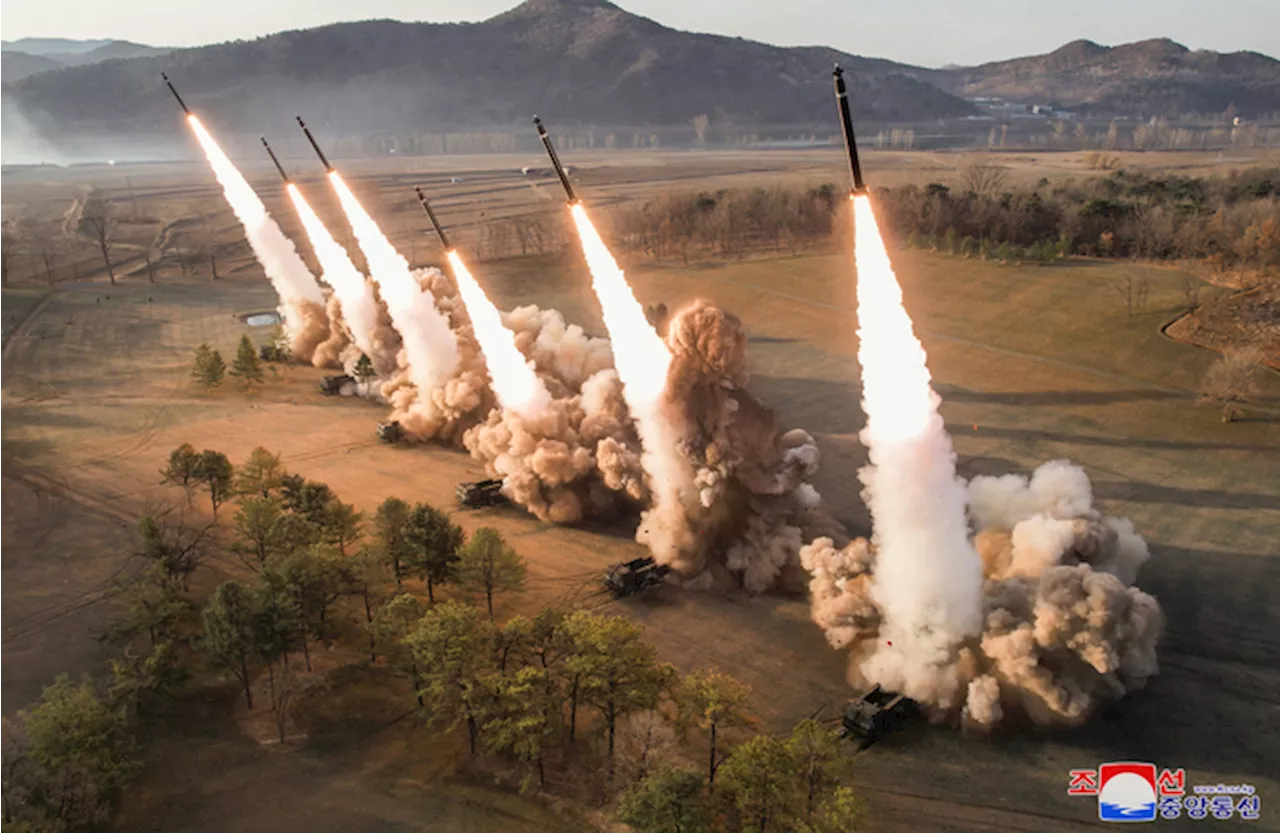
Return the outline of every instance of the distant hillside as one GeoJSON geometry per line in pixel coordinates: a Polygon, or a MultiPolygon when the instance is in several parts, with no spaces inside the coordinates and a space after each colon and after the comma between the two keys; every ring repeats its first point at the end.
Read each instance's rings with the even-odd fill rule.
{"type": "Polygon", "coordinates": [[[1074,41],[1049,54],[985,64],[981,66],[938,71],[920,77],[962,97],[993,96],[1016,102],[1051,103],[1102,114],[1155,115],[1219,114],[1234,104],[1240,116],[1252,117],[1280,113],[1280,61],[1256,52],[1219,53],[1210,51],[1192,51],[1169,39],[1154,39],[1109,48],[1087,40],[1074,41]]]}
{"type": "Polygon", "coordinates": [[[59,54],[63,55],[82,54],[112,42],[108,39],[80,40],[61,38],[28,38],[0,41],[0,51],[18,51],[33,55],[44,55],[59,54]]]}
{"type": "Polygon", "coordinates": [[[506,13],[474,25],[365,21],[283,33],[255,40],[173,51],[162,59],[143,58],[37,75],[5,85],[5,96],[42,115],[43,123],[65,129],[118,132],[173,124],[173,103],[160,84],[159,73],[167,70],[188,102],[217,120],[220,130],[288,129],[288,118],[296,111],[334,132],[431,131],[524,127],[535,110],[555,125],[687,125],[693,117],[707,113],[713,129],[788,124],[833,128],[830,68],[837,59],[845,64],[857,89],[853,107],[860,118],[899,122],[976,113],[971,105],[907,74],[912,68],[886,61],[865,59],[824,48],[783,48],[739,39],[677,31],[599,0],[531,0],[506,13]]]}
{"type": "Polygon", "coordinates": [[[0,77],[6,82],[13,82],[37,73],[59,68],[63,65],[57,60],[45,56],[10,50],[0,52],[0,77]]]}
{"type": "Polygon", "coordinates": [[[4,41],[0,57],[0,74],[5,82],[14,82],[38,73],[73,66],[86,66],[106,60],[161,55],[170,50],[121,40],[78,41],[62,39],[35,39],[28,38],[15,41],[4,41]]]}

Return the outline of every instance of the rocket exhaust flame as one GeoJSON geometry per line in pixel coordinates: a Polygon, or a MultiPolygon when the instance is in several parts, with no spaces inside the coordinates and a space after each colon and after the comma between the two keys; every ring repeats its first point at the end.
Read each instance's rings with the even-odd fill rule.
{"type": "Polygon", "coordinates": [[[327,322],[324,311],[324,298],[317,282],[291,242],[267,213],[264,205],[240,172],[224,153],[194,114],[189,114],[186,118],[203,150],[231,208],[243,226],[248,242],[280,297],[286,332],[296,355],[309,360],[316,345],[327,337],[327,322]],[[312,332],[321,329],[322,321],[324,332],[312,332]]]}
{"type": "Polygon", "coordinates": [[[330,170],[328,176],[368,263],[371,278],[377,283],[394,325],[401,335],[409,366],[410,378],[423,396],[444,384],[458,367],[460,358],[457,340],[449,321],[437,308],[432,293],[421,288],[411,272],[408,262],[399,254],[355,197],[337,171],[330,170]]]}
{"type": "Polygon", "coordinates": [[[940,401],[932,389],[923,348],[914,333],[867,195],[854,195],[859,348],[866,427],[860,437],[869,450],[870,464],[860,472],[873,522],[873,543],[878,553],[871,593],[883,613],[882,644],[861,666],[869,680],[926,702],[948,702],[959,695],[960,680],[954,678],[954,657],[963,642],[981,632],[983,567],[967,537],[965,486],[956,477],[952,446],[937,408],[940,401]]]}
{"type": "Polygon", "coordinates": [[[645,316],[643,307],[636,299],[621,270],[589,219],[583,206],[577,202],[571,206],[571,212],[593,280],[593,286],[602,307],[604,321],[613,345],[618,373],[626,391],[628,401],[647,404],[658,401],[665,387],[667,374],[671,360],[671,353],[645,316]]]}
{"type": "Polygon", "coordinates": [[[350,330],[356,346],[368,357],[376,354],[374,335],[378,325],[378,309],[372,286],[352,262],[346,251],[334,238],[304,197],[295,182],[287,181],[286,190],[304,227],[321,267],[323,276],[333,288],[341,305],[342,315],[350,330]]]}
{"type": "Polygon", "coordinates": [[[678,450],[676,431],[661,407],[673,354],[650,324],[617,263],[589,219],[582,204],[574,202],[570,209],[592,277],[593,288],[601,305],[624,398],[636,426],[642,447],[641,465],[651,481],[652,505],[642,520],[636,539],[647,545],[661,564],[677,563],[691,544],[683,517],[683,494],[692,480],[692,471],[678,450]]]}
{"type": "Polygon", "coordinates": [[[494,393],[502,406],[529,418],[544,412],[551,400],[548,390],[529,363],[516,347],[513,333],[503,324],[499,311],[487,297],[456,251],[451,249],[446,253],[459,290],[472,323],[474,333],[490,373],[494,393]]]}

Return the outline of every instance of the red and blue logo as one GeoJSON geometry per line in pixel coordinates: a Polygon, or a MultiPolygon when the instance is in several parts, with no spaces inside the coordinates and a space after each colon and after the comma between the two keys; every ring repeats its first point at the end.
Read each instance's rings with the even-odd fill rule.
{"type": "Polygon", "coordinates": [[[1097,797],[1099,820],[1107,822],[1152,822],[1156,820],[1203,819],[1252,821],[1260,819],[1261,801],[1253,784],[1214,784],[1188,785],[1184,768],[1158,770],[1154,764],[1143,762],[1111,762],[1101,764],[1095,769],[1071,769],[1067,794],[1073,796],[1097,797]]]}
{"type": "Polygon", "coordinates": [[[1140,822],[1155,821],[1157,814],[1157,772],[1155,764],[1134,762],[1113,762],[1101,764],[1098,770],[1098,811],[1100,820],[1112,822],[1140,822]]]}

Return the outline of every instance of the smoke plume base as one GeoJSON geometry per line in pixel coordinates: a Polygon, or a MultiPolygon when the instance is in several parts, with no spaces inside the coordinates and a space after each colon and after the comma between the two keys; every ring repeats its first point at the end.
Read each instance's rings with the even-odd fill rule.
{"type": "Polygon", "coordinates": [[[1062,460],[1043,464],[1032,476],[976,477],[967,485],[968,514],[977,531],[971,541],[983,564],[981,631],[936,663],[932,676],[924,681],[884,677],[876,655],[888,650],[883,612],[871,588],[884,555],[862,537],[839,549],[828,539],[819,539],[802,549],[801,558],[811,577],[812,614],[833,647],[849,650],[851,656],[850,677],[855,686],[878,682],[912,696],[939,719],[951,718],[977,727],[993,727],[1011,714],[1022,714],[1043,725],[1080,725],[1101,705],[1143,687],[1159,670],[1155,650],[1165,622],[1157,600],[1132,584],[1150,553],[1128,519],[1103,516],[1093,505],[1091,485],[1083,470],[1062,460]]]}

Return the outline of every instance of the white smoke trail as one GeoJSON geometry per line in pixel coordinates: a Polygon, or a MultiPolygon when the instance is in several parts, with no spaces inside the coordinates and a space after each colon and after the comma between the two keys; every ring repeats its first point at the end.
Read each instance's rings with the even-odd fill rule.
{"type": "Polygon", "coordinates": [[[582,205],[574,202],[571,211],[592,277],[593,288],[601,304],[604,322],[610,338],[618,374],[623,386],[623,395],[636,425],[643,449],[642,464],[651,481],[652,507],[646,512],[637,535],[637,540],[647,545],[660,563],[673,564],[689,546],[689,533],[682,506],[682,496],[692,480],[692,472],[679,453],[674,429],[661,411],[672,355],[645,315],[615,260],[591,223],[582,205]]]}
{"type": "Polygon", "coordinates": [[[355,266],[345,250],[333,237],[294,183],[289,183],[286,188],[307,234],[322,270],[322,277],[332,286],[341,306],[342,315],[356,345],[366,356],[373,357],[376,353],[374,334],[377,329],[378,309],[373,286],[355,266]]]}
{"type": "Polygon", "coordinates": [[[924,702],[946,704],[959,695],[954,658],[963,641],[981,632],[983,567],[967,536],[965,489],[955,474],[954,453],[937,406],[941,402],[931,387],[924,350],[916,338],[867,196],[854,197],[859,349],[866,427],[860,437],[869,450],[870,464],[860,472],[873,522],[873,542],[878,554],[871,594],[883,612],[882,642],[861,667],[866,678],[924,702]]]}
{"type": "Polygon", "coordinates": [[[447,255],[476,337],[488,368],[494,393],[502,407],[516,412],[525,417],[536,417],[544,412],[552,400],[548,390],[529,362],[516,347],[513,333],[503,324],[500,312],[487,297],[455,250],[449,250],[447,255]]]}
{"type": "MultiPolygon", "coordinates": [[[[284,319],[286,335],[295,346],[308,329],[316,326],[315,319],[308,320],[307,304],[319,305],[322,317],[324,301],[319,285],[292,243],[268,214],[263,203],[235,166],[220,148],[196,116],[192,113],[187,118],[233,211],[242,225],[251,247],[280,298],[280,311],[284,319]]],[[[322,334],[315,343],[324,340],[322,334]]]]}
{"type": "Polygon", "coordinates": [[[395,249],[354,196],[338,173],[332,170],[328,175],[368,263],[372,279],[377,283],[394,325],[401,335],[408,364],[410,379],[423,397],[446,384],[459,366],[460,358],[457,340],[447,317],[438,310],[432,293],[420,287],[407,262],[395,249]]]}

